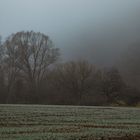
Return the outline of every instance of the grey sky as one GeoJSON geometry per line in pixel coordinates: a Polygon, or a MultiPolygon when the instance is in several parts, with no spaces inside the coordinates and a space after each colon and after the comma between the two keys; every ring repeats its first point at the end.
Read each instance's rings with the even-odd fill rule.
{"type": "Polygon", "coordinates": [[[109,64],[116,60],[120,53],[123,47],[139,39],[140,37],[140,0],[0,0],[0,34],[4,37],[21,30],[32,30],[42,32],[50,36],[55,44],[55,46],[61,48],[62,55],[66,60],[74,58],[83,58],[88,59],[93,62],[100,64],[109,64]]]}

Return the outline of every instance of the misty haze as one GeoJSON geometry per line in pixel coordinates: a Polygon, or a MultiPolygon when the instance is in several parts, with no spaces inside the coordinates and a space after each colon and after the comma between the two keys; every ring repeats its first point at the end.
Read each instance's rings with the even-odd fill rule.
{"type": "Polygon", "coordinates": [[[22,139],[31,140],[53,140],[51,139],[60,140],[92,140],[96,139],[107,140],[140,140],[140,46],[140,0],[48,0],[0,0],[0,140],[18,140],[22,139]]]}
{"type": "Polygon", "coordinates": [[[15,32],[25,30],[32,30],[42,32],[50,36],[53,41],[57,47],[61,49],[62,56],[64,60],[79,59],[87,59],[94,63],[101,65],[106,65],[114,63],[119,56],[123,48],[128,46],[131,43],[133,43],[139,39],[140,35],[140,19],[139,15],[140,11],[140,4],[139,0],[133,0],[135,1],[127,0],[122,1],[120,0],[114,1],[108,0],[104,1],[90,0],[87,1],[83,0],[70,1],[66,0],[54,1],[56,0],[45,0],[37,1],[31,0],[25,1],[13,0],[11,3],[7,0],[2,0],[0,3],[0,12],[1,22],[0,33],[4,38],[15,32]]]}

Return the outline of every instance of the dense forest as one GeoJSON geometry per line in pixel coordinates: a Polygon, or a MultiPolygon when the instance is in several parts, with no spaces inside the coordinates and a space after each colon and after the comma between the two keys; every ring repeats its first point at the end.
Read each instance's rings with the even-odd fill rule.
{"type": "Polygon", "coordinates": [[[0,103],[4,103],[9,104],[13,103],[18,104],[62,104],[81,105],[117,105],[128,106],[126,105],[134,106],[138,105],[140,102],[139,79],[138,75],[139,71],[138,62],[139,61],[138,54],[139,50],[138,45],[134,45],[134,49],[130,51],[130,55],[126,50],[127,57],[123,60],[121,65],[114,66],[107,68],[98,68],[94,65],[85,60],[70,61],[64,62],[58,61],[61,56],[61,51],[55,47],[53,43],[48,36],[41,33],[32,32],[26,32],[22,31],[15,34],[10,35],[5,41],[0,40],[0,103]],[[131,72],[131,76],[127,76],[130,74],[131,72]],[[131,77],[133,74],[133,78],[131,77]]]}

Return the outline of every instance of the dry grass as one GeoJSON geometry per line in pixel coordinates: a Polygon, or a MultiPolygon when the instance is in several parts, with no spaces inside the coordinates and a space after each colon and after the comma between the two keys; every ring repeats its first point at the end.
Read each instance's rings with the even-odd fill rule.
{"type": "Polygon", "coordinates": [[[70,106],[43,106],[31,105],[27,106],[23,105],[0,105],[0,140],[58,140],[98,140],[140,140],[140,108],[130,108],[108,107],[92,107],[70,106]]]}

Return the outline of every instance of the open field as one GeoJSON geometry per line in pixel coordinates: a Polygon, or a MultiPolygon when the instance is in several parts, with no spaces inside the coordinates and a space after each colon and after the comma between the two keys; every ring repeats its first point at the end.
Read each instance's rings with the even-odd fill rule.
{"type": "Polygon", "coordinates": [[[40,105],[42,106],[34,105],[0,105],[0,140],[59,140],[76,140],[74,139],[80,140],[84,140],[105,139],[112,138],[113,140],[119,139],[119,138],[128,140],[128,137],[135,136],[135,139],[139,140],[138,136],[140,133],[140,109],[136,108],[123,108],[115,107],[117,108],[109,107],[91,107],[69,106],[50,106],[40,105]]]}

